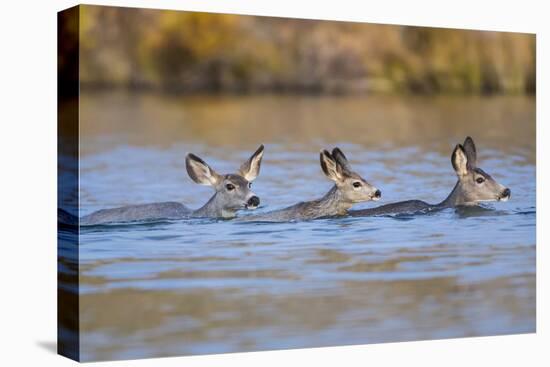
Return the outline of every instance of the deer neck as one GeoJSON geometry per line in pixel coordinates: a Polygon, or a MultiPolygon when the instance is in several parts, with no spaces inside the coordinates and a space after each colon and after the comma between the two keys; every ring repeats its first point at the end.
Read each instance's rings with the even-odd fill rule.
{"type": "Polygon", "coordinates": [[[326,216],[341,215],[345,215],[348,209],[350,209],[353,204],[346,199],[341,191],[335,184],[322,198],[314,202],[315,207],[322,215],[326,216]]]}
{"type": "Polygon", "coordinates": [[[218,193],[215,193],[209,200],[205,205],[198,209],[193,212],[193,216],[198,217],[223,218],[231,218],[235,217],[237,211],[225,208],[223,201],[218,193]]]}
{"type": "Polygon", "coordinates": [[[444,208],[449,208],[458,206],[462,205],[466,205],[466,202],[462,194],[462,188],[459,181],[458,180],[450,194],[447,197],[447,198],[440,203],[436,205],[436,206],[444,208]]]}

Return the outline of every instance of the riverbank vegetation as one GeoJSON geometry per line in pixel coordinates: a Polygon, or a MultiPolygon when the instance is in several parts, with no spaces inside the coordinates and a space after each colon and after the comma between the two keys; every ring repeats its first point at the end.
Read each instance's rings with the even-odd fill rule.
{"type": "Polygon", "coordinates": [[[272,92],[312,93],[404,93],[427,94],[535,94],[535,36],[531,34],[448,29],[309,20],[111,7],[81,6],[80,30],[81,34],[80,78],[82,88],[127,88],[133,90],[149,89],[171,92],[237,92],[241,93],[272,92]]]}

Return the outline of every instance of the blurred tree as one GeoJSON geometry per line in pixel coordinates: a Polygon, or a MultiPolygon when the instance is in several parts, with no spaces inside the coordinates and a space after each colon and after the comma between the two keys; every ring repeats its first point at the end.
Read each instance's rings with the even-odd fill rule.
{"type": "Polygon", "coordinates": [[[175,11],[90,6],[81,6],[81,79],[83,87],[103,87],[154,88],[180,92],[215,91],[281,91],[325,93],[377,92],[443,93],[535,93],[535,36],[527,34],[321,21],[175,11]]]}

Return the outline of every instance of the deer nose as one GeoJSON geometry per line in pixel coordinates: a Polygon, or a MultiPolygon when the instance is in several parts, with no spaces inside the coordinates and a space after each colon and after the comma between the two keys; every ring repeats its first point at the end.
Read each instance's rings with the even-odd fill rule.
{"type": "Polygon", "coordinates": [[[260,204],[260,200],[259,197],[255,196],[253,196],[248,200],[247,205],[247,206],[252,207],[256,207],[260,204]]]}
{"type": "Polygon", "coordinates": [[[380,198],[381,196],[381,191],[378,189],[377,189],[374,194],[375,199],[376,198],[380,198]]]}
{"type": "Polygon", "coordinates": [[[511,190],[508,188],[507,188],[501,193],[501,197],[510,197],[511,193],[511,190]]]}

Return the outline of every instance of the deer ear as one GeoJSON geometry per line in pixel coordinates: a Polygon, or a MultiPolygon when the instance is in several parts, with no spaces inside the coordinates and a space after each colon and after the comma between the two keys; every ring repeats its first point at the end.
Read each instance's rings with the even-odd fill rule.
{"type": "Polygon", "coordinates": [[[242,164],[239,170],[239,174],[245,178],[246,180],[250,182],[257,178],[260,172],[261,163],[263,156],[264,151],[264,147],[262,144],[246,162],[242,164]]]}
{"type": "Polygon", "coordinates": [[[342,168],[346,170],[351,171],[351,167],[347,159],[347,158],[341,150],[337,147],[335,147],[332,151],[332,156],[335,160],[342,168]]]}
{"type": "Polygon", "coordinates": [[[328,151],[322,150],[320,153],[320,164],[323,171],[326,176],[330,179],[336,182],[341,182],[343,179],[342,171],[337,162],[328,151]]]}
{"type": "Polygon", "coordinates": [[[477,156],[475,144],[472,138],[468,136],[465,140],[463,146],[466,155],[468,160],[468,167],[472,169],[476,167],[477,165],[477,156]]]}
{"type": "Polygon", "coordinates": [[[452,154],[451,161],[456,174],[460,177],[467,175],[468,171],[468,159],[465,151],[462,145],[457,144],[452,154]]]}
{"type": "Polygon", "coordinates": [[[186,157],[186,169],[191,179],[196,183],[203,185],[216,186],[221,182],[221,176],[219,175],[200,158],[190,152],[186,157]]]}

